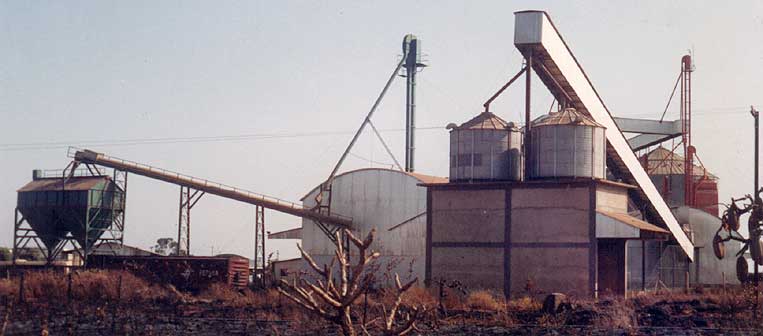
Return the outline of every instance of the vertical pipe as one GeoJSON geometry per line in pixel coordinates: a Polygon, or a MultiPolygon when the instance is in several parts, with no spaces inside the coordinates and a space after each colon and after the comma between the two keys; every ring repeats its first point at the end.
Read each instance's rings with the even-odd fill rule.
{"type": "Polygon", "coordinates": [[[403,54],[405,58],[406,80],[406,144],[405,167],[405,172],[413,172],[415,168],[414,162],[415,140],[415,101],[416,73],[419,66],[420,49],[418,39],[413,34],[409,34],[404,37],[403,46],[403,54]]]}
{"type": "Polygon", "coordinates": [[[524,147],[525,165],[525,176],[529,178],[530,174],[531,162],[534,158],[531,157],[531,140],[530,135],[531,127],[531,123],[530,119],[531,115],[531,71],[533,59],[532,56],[532,50],[530,50],[526,58],[525,79],[526,77],[525,104],[525,142],[524,147]]]}

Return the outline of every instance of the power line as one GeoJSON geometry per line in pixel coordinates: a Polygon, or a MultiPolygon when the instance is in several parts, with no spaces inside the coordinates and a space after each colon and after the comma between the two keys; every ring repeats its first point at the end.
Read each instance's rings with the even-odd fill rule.
{"type": "MultiPolygon", "coordinates": [[[[44,150],[51,149],[59,149],[66,148],[70,146],[92,146],[107,147],[182,143],[228,142],[235,141],[244,141],[274,139],[298,138],[345,135],[354,133],[350,131],[323,131],[321,132],[279,133],[247,134],[224,136],[169,137],[161,138],[143,138],[108,140],[95,140],[73,141],[19,143],[0,144],[0,151],[44,150]]],[[[433,130],[437,129],[444,130],[443,126],[431,126],[429,127],[418,127],[419,130],[433,130]]],[[[379,132],[399,132],[404,131],[404,129],[380,129],[379,132]]]]}

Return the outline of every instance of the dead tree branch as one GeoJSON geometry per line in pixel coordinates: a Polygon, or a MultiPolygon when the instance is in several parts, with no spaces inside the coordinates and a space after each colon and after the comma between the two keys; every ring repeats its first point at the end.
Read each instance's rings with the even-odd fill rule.
{"type": "Polygon", "coordinates": [[[291,284],[283,280],[279,283],[278,291],[298,305],[330,322],[340,326],[344,335],[356,336],[351,317],[351,307],[354,301],[367,290],[373,281],[373,274],[364,274],[365,267],[380,255],[376,252],[369,251],[369,247],[373,241],[375,230],[372,230],[364,240],[357,239],[349,230],[343,229],[336,233],[335,246],[335,255],[329,264],[320,267],[312,257],[301,246],[297,245],[303,258],[308,264],[321,278],[314,283],[304,281],[299,284],[295,281],[291,284]],[[344,236],[358,249],[357,264],[350,265],[349,254],[342,245],[344,236]],[[338,283],[333,271],[335,262],[339,263],[339,276],[338,283]]]}

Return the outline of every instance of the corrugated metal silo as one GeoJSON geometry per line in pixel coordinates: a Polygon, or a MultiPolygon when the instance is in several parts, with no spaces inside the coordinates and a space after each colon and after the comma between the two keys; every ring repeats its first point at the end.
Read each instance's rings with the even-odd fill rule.
{"type": "Polygon", "coordinates": [[[531,170],[529,174],[530,178],[571,177],[582,177],[605,178],[605,150],[606,146],[605,129],[602,125],[571,108],[544,116],[534,120],[531,130],[531,170]]]}
{"type": "Polygon", "coordinates": [[[521,133],[512,123],[508,123],[490,112],[484,112],[459,126],[451,126],[450,139],[450,181],[492,180],[521,180],[521,144],[522,137],[521,133]]]}

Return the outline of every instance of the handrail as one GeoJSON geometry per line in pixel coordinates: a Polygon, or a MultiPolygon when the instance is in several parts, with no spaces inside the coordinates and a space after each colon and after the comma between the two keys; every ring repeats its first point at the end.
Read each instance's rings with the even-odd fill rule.
{"type": "Polygon", "coordinates": [[[128,160],[122,159],[85,149],[80,150],[70,146],[67,155],[77,161],[105,166],[180,185],[203,191],[223,197],[263,206],[275,210],[306,218],[344,226],[350,226],[352,218],[336,214],[327,215],[293,202],[208,180],[128,160]]]}

